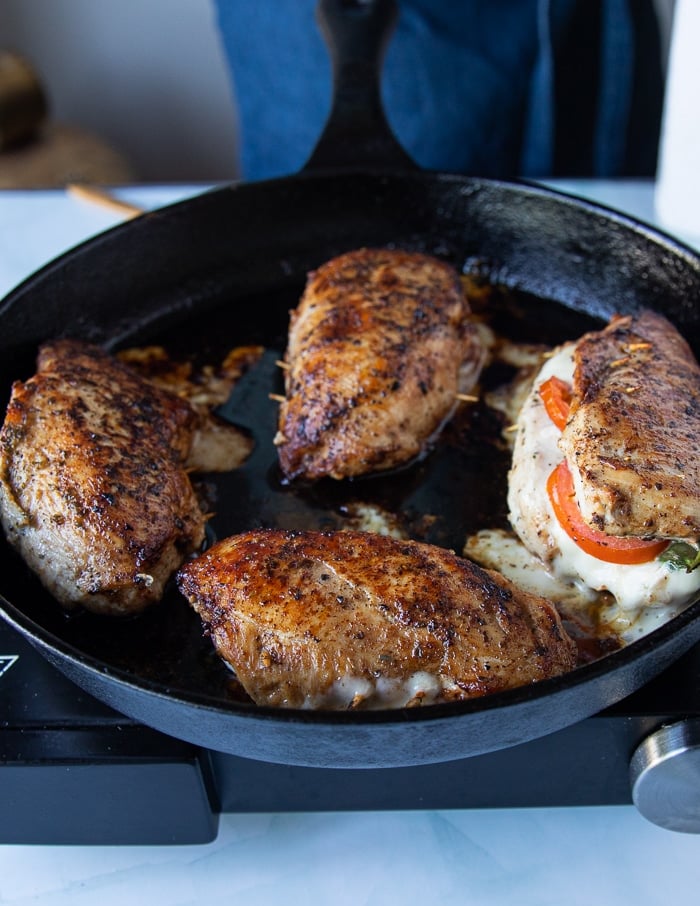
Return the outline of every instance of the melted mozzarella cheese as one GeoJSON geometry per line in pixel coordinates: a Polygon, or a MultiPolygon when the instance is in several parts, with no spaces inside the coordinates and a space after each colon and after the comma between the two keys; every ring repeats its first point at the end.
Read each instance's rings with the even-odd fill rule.
{"type": "Polygon", "coordinates": [[[700,589],[700,568],[690,573],[658,560],[631,565],[604,562],[583,551],[563,530],[552,509],[546,489],[547,478],[563,457],[558,447],[559,431],[547,414],[539,394],[539,386],[552,375],[568,383],[573,379],[573,344],[565,344],[542,367],[521,412],[509,482],[508,500],[513,528],[526,547],[546,563],[553,576],[565,583],[584,583],[588,588],[611,593],[616,601],[600,615],[608,627],[627,640],[643,635],[675,615],[689,603],[700,589]]]}
{"type": "Polygon", "coordinates": [[[407,539],[408,535],[402,527],[396,514],[390,512],[373,503],[365,502],[347,503],[342,510],[349,518],[349,530],[363,531],[391,537],[401,540],[407,539]]]}
{"type": "Polygon", "coordinates": [[[410,707],[432,704],[458,689],[448,677],[439,676],[422,671],[418,671],[405,677],[381,677],[371,678],[346,674],[340,677],[328,688],[316,694],[308,696],[303,707],[313,709],[327,708],[338,709],[352,709],[356,708],[377,709],[410,707]]]}
{"type": "Polygon", "coordinates": [[[484,529],[467,538],[463,551],[464,556],[487,568],[498,571],[520,588],[534,595],[538,595],[563,606],[557,609],[573,616],[586,610],[588,606],[599,601],[601,596],[577,577],[565,579],[544,568],[542,560],[530,552],[516,536],[501,529],[484,529]]]}

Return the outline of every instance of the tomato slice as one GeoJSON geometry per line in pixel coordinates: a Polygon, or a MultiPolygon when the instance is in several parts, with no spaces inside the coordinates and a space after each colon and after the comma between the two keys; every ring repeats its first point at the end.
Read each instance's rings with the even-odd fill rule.
{"type": "Polygon", "coordinates": [[[590,527],[584,521],[575,498],[573,478],[566,462],[562,461],[553,471],[547,480],[547,490],[555,515],[562,528],[583,551],[602,561],[620,564],[639,564],[654,560],[670,543],[664,540],[645,540],[637,538],[613,536],[590,527]]]}
{"type": "Polygon", "coordinates": [[[571,386],[556,376],[552,376],[540,385],[539,392],[547,413],[554,424],[562,431],[568,418],[571,398],[571,386]]]}

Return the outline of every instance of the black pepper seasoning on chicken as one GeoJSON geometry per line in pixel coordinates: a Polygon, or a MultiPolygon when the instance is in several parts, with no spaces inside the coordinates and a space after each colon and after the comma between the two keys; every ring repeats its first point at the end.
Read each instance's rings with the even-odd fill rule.
{"type": "Polygon", "coordinates": [[[205,521],[185,467],[196,414],[186,401],[155,386],[99,348],[74,340],[60,340],[41,347],[37,373],[25,382],[15,382],[0,436],[0,516],[7,537],[54,597],[68,609],[79,605],[97,613],[124,614],[137,612],[161,597],[165,583],[188,555],[199,548],[204,540],[205,521]]]}
{"type": "Polygon", "coordinates": [[[260,705],[302,708],[404,707],[478,697],[562,674],[576,666],[576,650],[553,606],[543,598],[524,592],[495,572],[486,570],[441,548],[419,542],[399,540],[367,532],[293,532],[271,529],[251,531],[222,540],[178,571],[178,585],[204,623],[220,656],[233,668],[248,694],[260,705]]]}
{"type": "Polygon", "coordinates": [[[280,407],[277,444],[281,468],[288,478],[318,479],[325,476],[340,479],[393,468],[418,457],[457,406],[457,394],[472,389],[482,365],[484,354],[476,329],[468,321],[469,309],[456,272],[449,265],[427,255],[391,249],[359,249],[330,260],[310,275],[301,302],[292,315],[286,355],[286,398],[280,407]]]}

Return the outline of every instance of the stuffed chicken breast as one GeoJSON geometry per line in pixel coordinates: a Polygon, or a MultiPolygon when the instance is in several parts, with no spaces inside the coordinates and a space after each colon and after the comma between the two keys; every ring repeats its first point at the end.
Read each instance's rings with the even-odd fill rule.
{"type": "Polygon", "coordinates": [[[520,412],[510,475],[508,501],[512,526],[526,547],[546,564],[554,575],[592,589],[611,592],[616,602],[608,618],[616,620],[625,638],[643,634],[679,611],[700,591],[700,459],[700,368],[687,344],[667,319],[648,310],[638,314],[613,318],[607,327],[558,348],[544,363],[520,412]]]}
{"type": "Polygon", "coordinates": [[[178,586],[200,616],[220,656],[231,666],[245,689],[257,704],[301,708],[374,708],[403,707],[477,697],[559,675],[576,666],[576,650],[553,606],[547,600],[522,591],[497,573],[483,569],[439,547],[365,532],[292,532],[269,529],[249,532],[222,540],[178,571],[178,586]]]}

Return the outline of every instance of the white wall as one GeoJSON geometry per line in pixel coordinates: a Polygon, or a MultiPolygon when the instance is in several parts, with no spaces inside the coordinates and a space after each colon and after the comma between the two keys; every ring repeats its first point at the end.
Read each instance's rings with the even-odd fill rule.
{"type": "Polygon", "coordinates": [[[124,154],[139,178],[145,181],[209,181],[233,178],[237,172],[235,109],[210,0],[0,0],[0,47],[20,52],[32,62],[43,82],[49,98],[53,119],[91,130],[124,154]]]}

